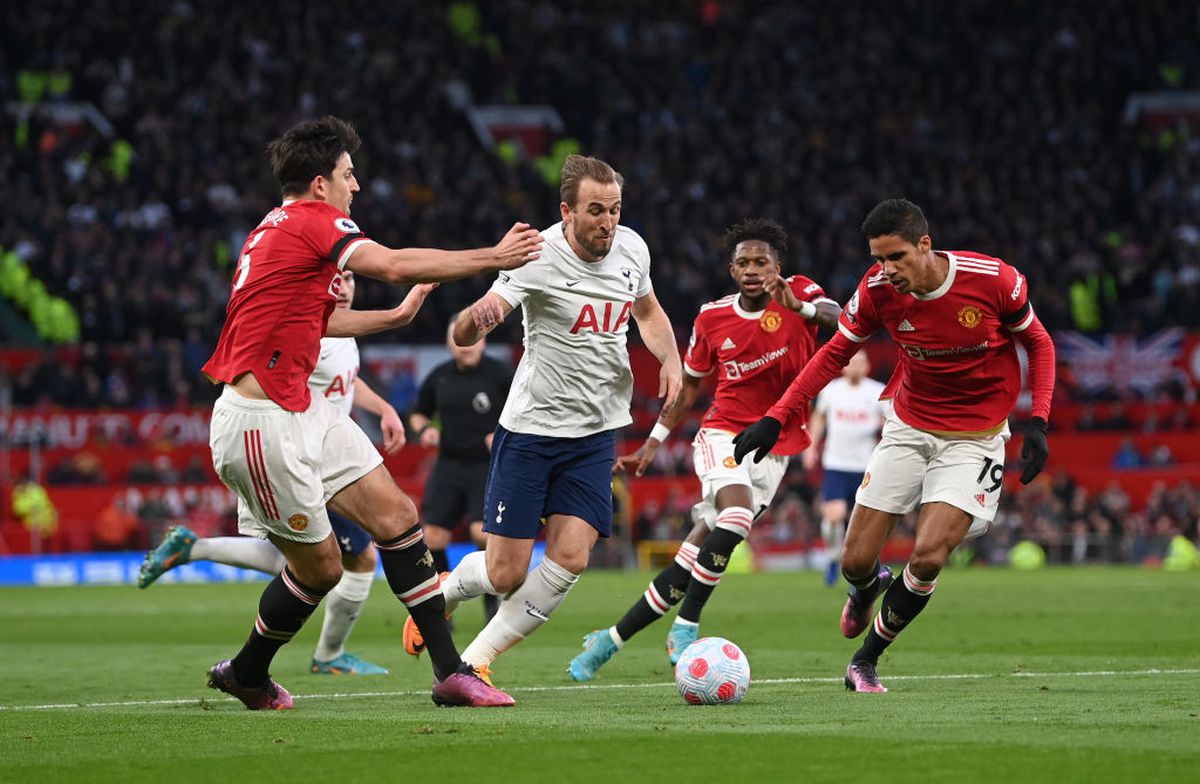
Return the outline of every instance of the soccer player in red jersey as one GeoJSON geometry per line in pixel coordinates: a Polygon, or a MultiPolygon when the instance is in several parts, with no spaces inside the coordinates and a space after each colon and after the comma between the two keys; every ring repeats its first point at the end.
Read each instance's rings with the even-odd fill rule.
{"type": "Polygon", "coordinates": [[[359,189],[351,157],[361,143],[353,127],[336,117],[295,125],[267,148],[284,200],[250,234],[240,254],[225,323],[215,352],[202,371],[214,382],[226,385],[214,408],[210,428],[210,443],[217,476],[239,496],[239,531],[274,542],[287,558],[287,565],[263,592],[255,625],[239,654],[210,668],[209,685],[238,697],[250,709],[291,708],[291,696],[269,676],[268,668],[277,650],[294,636],[323,597],[342,577],[341,556],[325,506],[361,525],[374,538],[389,585],[425,634],[435,673],[433,699],[440,704],[492,706],[513,704],[512,698],[491,686],[460,660],[444,616],[444,600],[412,501],[396,486],[366,434],[321,395],[311,395],[307,381],[317,363],[322,336],[361,334],[331,321],[344,269],[392,283],[445,281],[485,272],[517,268],[541,255],[539,233],[518,222],[494,248],[460,251],[389,249],[368,239],[349,216],[351,201],[359,189]]]}
{"type": "Polygon", "coordinates": [[[754,519],[769,505],[784,474],[789,456],[802,452],[810,443],[802,418],[784,432],[765,462],[742,466],[733,459],[732,435],[760,418],[816,349],[817,325],[835,328],[840,310],[836,302],[826,297],[820,285],[801,275],[781,277],[781,260],[788,238],[781,226],[769,220],[750,219],[731,226],[725,238],[731,259],[728,269],[740,292],[701,306],[685,357],[683,386],[677,405],[664,410],[649,437],[635,453],[618,458],[614,471],[627,470],[641,476],[670,432],[693,407],[703,378],[716,371],[718,379],[714,400],[694,441],[696,472],[701,481],[703,498],[693,509],[694,526],[671,564],[653,579],[644,594],[615,626],[587,634],[583,652],[570,662],[569,672],[574,680],[588,680],[630,637],[684,601],[666,640],[672,665],[697,636],[701,611],[723,575],[734,548],[748,536],[754,519]]]}
{"type": "Polygon", "coordinates": [[[875,671],[880,654],[926,605],[950,552],[969,535],[981,535],[995,516],[1003,480],[1008,417],[1020,392],[1020,368],[1014,341],[1019,340],[1028,352],[1034,415],[1024,437],[1022,483],[1029,483],[1042,470],[1049,453],[1046,434],[1055,374],[1054,347],[1050,337],[1031,309],[1024,276],[1002,260],[971,251],[934,251],[922,209],[905,199],[881,201],[868,215],[862,227],[875,262],[842,313],[836,336],[815,355],[765,417],[741,432],[735,440],[737,461],[754,451],[756,462],[765,456],[784,427],[805,419],[810,401],[830,382],[871,334],[884,327],[900,347],[900,366],[884,394],[894,391],[893,406],[859,489],[844,546],[842,570],[851,587],[841,620],[842,634],[851,639],[866,630],[875,598],[883,593],[882,606],[862,646],[853,654],[844,680],[849,690],[884,693],[875,671]],[[898,519],[920,504],[914,550],[900,580],[895,582],[878,558],[898,519]]]}

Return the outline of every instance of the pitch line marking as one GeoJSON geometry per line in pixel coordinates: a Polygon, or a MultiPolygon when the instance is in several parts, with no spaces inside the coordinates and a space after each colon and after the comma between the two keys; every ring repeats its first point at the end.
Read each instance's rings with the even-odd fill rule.
{"type": "MultiPolygon", "coordinates": [[[[1200,668],[1174,669],[1151,668],[1142,670],[1108,670],[1047,672],[1025,671],[1005,673],[975,673],[884,676],[889,681],[977,680],[1007,678],[1099,677],[1178,675],[1200,674],[1200,668]]],[[[234,697],[194,697],[190,698],[81,703],[61,703],[34,705],[0,705],[0,711],[41,711],[73,709],[198,704],[202,699],[214,702],[238,702],[234,697]]],[[[509,688],[512,693],[595,690],[646,689],[674,686],[673,681],[635,684],[579,684],[509,688]]],[[[294,700],[309,700],[388,697],[428,696],[429,690],[357,692],[301,695],[293,695],[294,700]]],[[[753,679],[751,685],[777,685],[843,683],[844,678],[839,677],[805,677],[753,679]]]]}

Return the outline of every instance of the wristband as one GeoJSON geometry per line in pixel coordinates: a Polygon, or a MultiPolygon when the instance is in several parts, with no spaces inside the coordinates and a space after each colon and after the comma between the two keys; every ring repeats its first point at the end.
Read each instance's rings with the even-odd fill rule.
{"type": "Polygon", "coordinates": [[[655,439],[661,443],[665,442],[670,433],[670,428],[659,421],[654,426],[648,437],[655,439]]]}
{"type": "Polygon", "coordinates": [[[813,319],[818,311],[816,307],[811,301],[802,301],[797,311],[801,316],[807,319],[813,319]]]}

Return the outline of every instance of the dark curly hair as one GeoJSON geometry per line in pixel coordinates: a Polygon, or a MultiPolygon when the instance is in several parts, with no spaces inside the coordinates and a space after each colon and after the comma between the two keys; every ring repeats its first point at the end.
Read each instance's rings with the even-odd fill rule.
{"type": "Polygon", "coordinates": [[[788,246],[788,235],[781,225],[772,220],[763,218],[749,218],[732,225],[725,233],[724,240],[727,252],[732,256],[736,251],[738,244],[750,240],[759,240],[767,243],[774,253],[777,259],[781,260],[788,246]]]}
{"type": "Polygon", "coordinates": [[[316,121],[301,123],[290,128],[285,134],[268,145],[267,150],[273,173],[284,196],[299,194],[305,192],[314,178],[320,175],[330,179],[339,159],[343,152],[353,155],[360,147],[360,138],[351,124],[335,116],[327,116],[316,121]]]}

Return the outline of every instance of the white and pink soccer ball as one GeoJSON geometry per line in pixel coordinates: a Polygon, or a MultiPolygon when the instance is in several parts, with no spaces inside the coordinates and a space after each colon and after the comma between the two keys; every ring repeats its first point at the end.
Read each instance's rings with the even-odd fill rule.
{"type": "Polygon", "coordinates": [[[750,685],[751,675],[749,664],[744,652],[735,644],[726,639],[718,637],[704,637],[690,644],[684,651],[676,666],[675,681],[680,694],[687,703],[698,705],[729,704],[736,703],[743,699],[750,685]]]}

